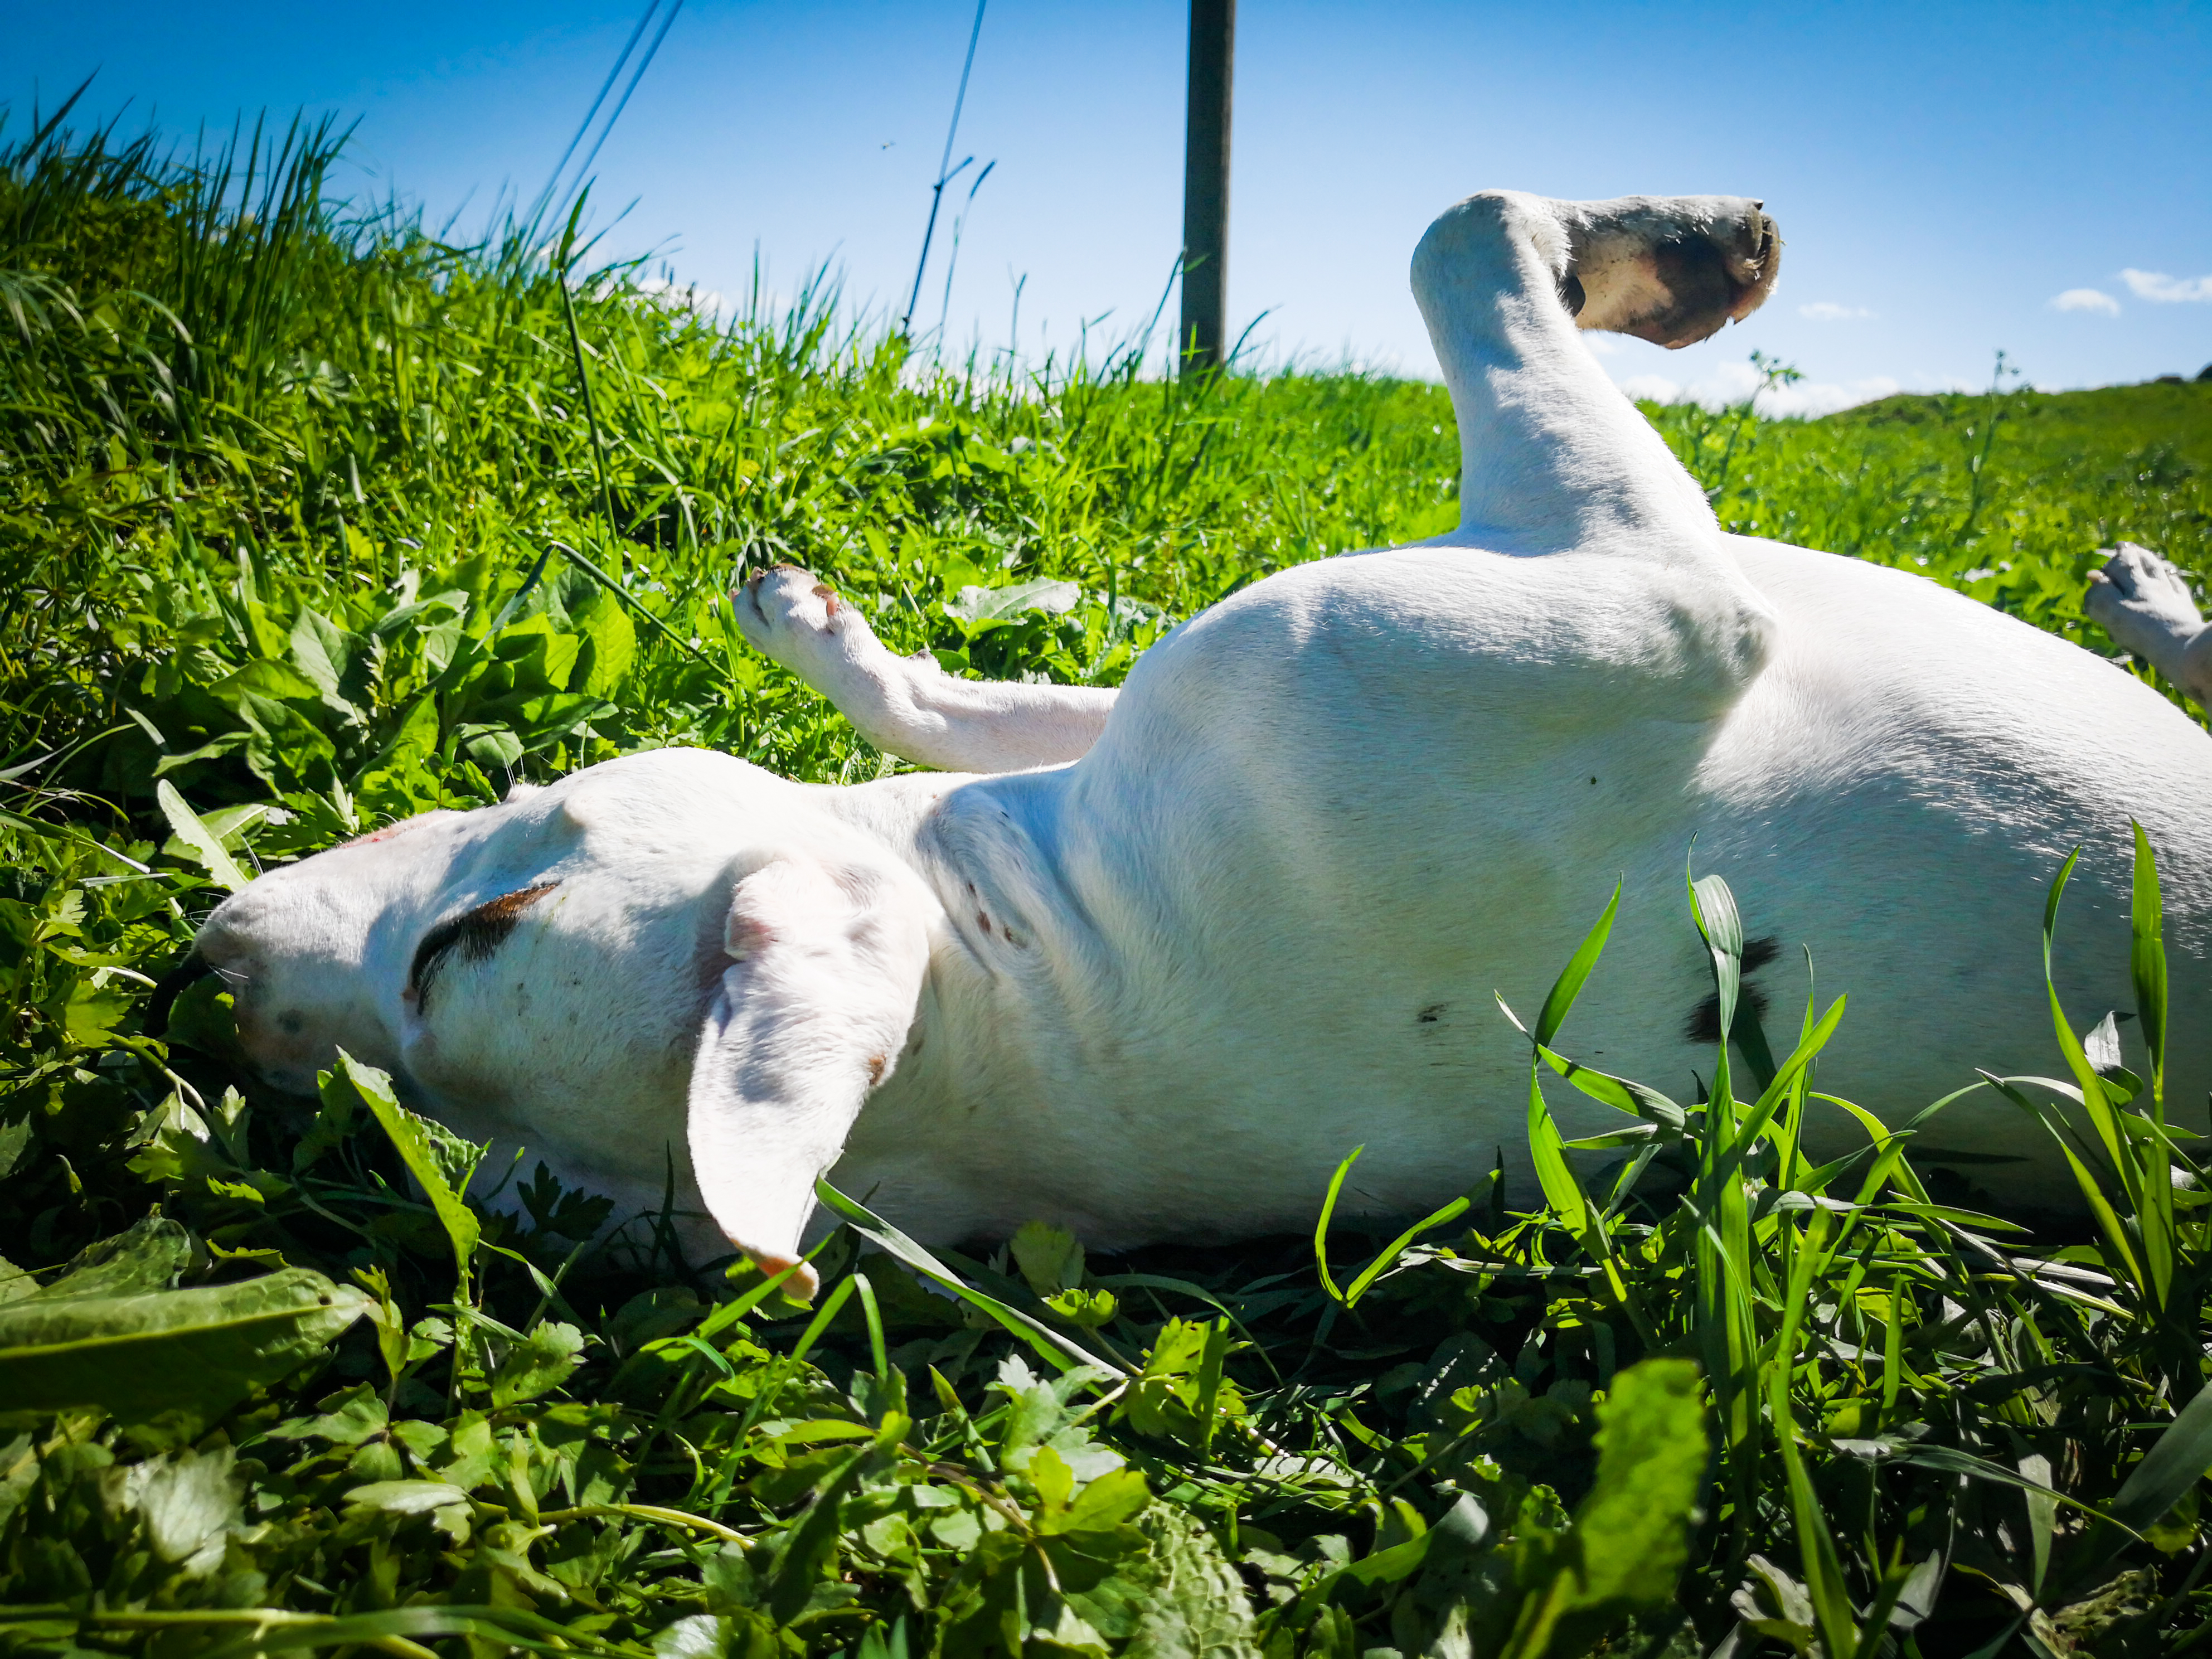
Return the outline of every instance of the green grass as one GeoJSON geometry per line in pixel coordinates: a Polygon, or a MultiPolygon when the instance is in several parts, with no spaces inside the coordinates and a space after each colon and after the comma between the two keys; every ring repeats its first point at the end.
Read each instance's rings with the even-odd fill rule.
{"type": "MultiPolygon", "coordinates": [[[[195,159],[57,131],[0,153],[0,1647],[12,1652],[501,1651],[956,1656],[1656,1653],[2169,1654],[2207,1631],[2204,1201],[2141,1032],[2163,1030],[2154,882],[2141,886],[2128,1047],[2083,1008],[2055,1021],[2051,1066],[2083,1101],[2078,1157],[2109,1220],[2076,1238],[2027,1239],[1911,1160],[1911,1125],[1873,1123],[1858,1158],[1814,1170],[1796,1149],[1808,1115],[1846,1113],[1852,1079],[1813,1068],[1826,1009],[1715,1054],[1708,1100],[1677,1103],[1571,1065],[1573,992],[1601,963],[1601,927],[1534,1020],[1526,1143],[1466,1148],[1466,1200],[1399,1240],[1318,1221],[1316,1237],[1097,1260],[1044,1227],[975,1259],[921,1254],[862,1212],[826,1246],[816,1308],[791,1305],[743,1267],[679,1261],[655,1216],[623,1217],[407,1116],[371,1072],[336,1074],[312,1111],[260,1092],[234,1063],[222,999],[187,997],[166,1044],[140,1032],[147,990],[228,884],[368,826],[657,743],[712,744],[810,780],[875,775],[890,763],[732,635],[716,598],[733,573],[785,558],[829,574],[899,649],[931,647],[955,667],[1113,684],[1160,628],[1278,567],[1451,523],[1457,441],[1440,389],[1350,375],[1148,379],[1156,339],[1034,367],[916,362],[818,284],[786,311],[705,319],[556,234],[453,248],[394,212],[346,216],[323,205],[330,134],[296,131],[195,159]],[[1575,1085],[1625,1108],[1613,1146],[1562,1146],[1542,1093],[1575,1085]],[[959,599],[1048,577],[1081,588],[1065,614],[959,599]],[[1548,1203],[1516,1212],[1495,1173],[1532,1158],[1548,1203]]],[[[1914,568],[2102,650],[2075,609],[2091,549],[2131,536],[2206,574],[2212,386],[1892,400],[1814,423],[1650,410],[1733,526],[1914,568]]],[[[1726,998],[1757,894],[1706,879],[1686,903],[1726,998]]],[[[2042,1135],[2051,1091],[2020,1085],[2022,1133],[2042,1135]]]]}

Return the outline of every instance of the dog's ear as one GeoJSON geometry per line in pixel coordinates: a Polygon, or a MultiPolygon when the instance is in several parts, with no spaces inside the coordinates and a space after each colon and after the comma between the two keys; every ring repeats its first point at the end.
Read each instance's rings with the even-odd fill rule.
{"type": "MultiPolygon", "coordinates": [[[[773,858],[738,882],[726,923],[725,946],[732,959],[708,1014],[694,1065],[689,1096],[689,1137],[696,1178],[710,1213],[732,1243],[772,1273],[796,1259],[817,1178],[834,1164],[868,1093],[890,1077],[915,1016],[929,955],[928,903],[912,879],[858,864],[795,854],[773,858]]],[[[793,1285],[811,1293],[813,1273],[801,1267],[793,1285]]]]}

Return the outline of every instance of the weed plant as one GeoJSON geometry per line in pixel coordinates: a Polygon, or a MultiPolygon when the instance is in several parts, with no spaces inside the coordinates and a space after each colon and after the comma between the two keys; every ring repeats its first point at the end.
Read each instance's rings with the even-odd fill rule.
{"type": "MultiPolygon", "coordinates": [[[[627,1216],[410,1115],[374,1071],[341,1064],[309,1109],[264,1093],[241,1069],[217,987],[180,1002],[167,1042],[143,1035],[147,992],[213,903],[258,869],[400,817],[657,744],[708,744],[817,781],[891,766],[733,635],[718,595],[744,570],[788,559],[826,574],[899,649],[932,648],[954,672],[1112,684],[1162,628],[1274,568],[1453,523],[1457,438],[1439,388],[1342,374],[1163,378],[1146,334],[1039,365],[934,360],[842,308],[830,283],[723,317],[592,256],[574,228],[458,247],[399,213],[330,206],[331,130],[297,126],[186,156],[56,122],[0,152],[0,1647],[9,1652],[744,1655],[1326,1656],[2176,1654],[2212,1630],[2201,1479],[2212,1460],[2203,1358],[2208,1246],[2189,1103],[2168,1103],[2155,851],[2138,845],[2130,1023],[2053,1006],[2053,1079],[1974,1079],[2069,1149],[2096,1225],[2078,1238],[2031,1238],[1911,1157],[1917,1118],[1880,1122],[1817,1064],[1842,1002],[1769,1033],[1735,994],[1744,930],[1724,880],[1701,873],[1684,906],[1709,948],[1724,1031],[1703,1099],[1680,1103],[1573,1060],[1569,1014],[1601,957],[1610,907],[1529,1020],[1526,1143],[1466,1148],[1466,1196],[1395,1239],[1332,1224],[1332,1187],[1312,1238],[1088,1261],[1078,1239],[1036,1224],[983,1257],[926,1252],[841,1194],[811,1308],[740,1264],[682,1261],[661,1213],[627,1216]],[[1563,1142],[1545,1093],[1571,1086],[1622,1110],[1617,1133],[1563,1142]],[[1814,1167],[1799,1142],[1814,1114],[1863,1127],[1857,1154],[1814,1167]],[[1527,1159],[1546,1202],[1516,1210],[1502,1173],[1527,1159]]],[[[2098,648],[2075,610],[2090,549],[2126,534],[2205,570],[2212,386],[2046,397],[1907,398],[1814,423],[1681,408],[1648,410],[1735,527],[1908,566],[2098,648]]]]}

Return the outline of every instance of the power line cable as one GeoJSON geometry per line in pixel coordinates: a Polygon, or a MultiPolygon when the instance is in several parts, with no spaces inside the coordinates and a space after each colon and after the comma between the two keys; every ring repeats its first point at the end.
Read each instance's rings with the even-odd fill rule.
{"type": "Polygon", "coordinates": [[[538,223],[552,202],[557,186],[578,147],[591,127],[608,94],[660,4],[661,0],[649,0],[645,9],[534,204],[529,222],[538,223]]]}
{"type": "Polygon", "coordinates": [[[972,68],[988,0],[979,0],[937,179],[933,187],[933,200],[908,307],[902,319],[902,332],[908,332],[916,305],[945,187],[951,176],[951,157],[972,68]]]}
{"type": "Polygon", "coordinates": [[[591,167],[660,47],[682,7],[684,0],[673,0],[651,43],[635,70],[620,98],[579,168],[562,201],[563,206],[590,173],[591,167]]]}

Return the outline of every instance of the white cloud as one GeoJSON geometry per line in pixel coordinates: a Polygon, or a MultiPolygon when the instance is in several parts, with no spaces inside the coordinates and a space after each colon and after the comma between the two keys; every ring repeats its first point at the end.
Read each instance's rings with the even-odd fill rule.
{"type": "Polygon", "coordinates": [[[1846,382],[1800,382],[1794,386],[1775,387],[1758,397],[1757,411],[1769,416],[1795,416],[1812,418],[1897,394],[1904,388],[1893,376],[1874,375],[1846,382]]]}
{"type": "Polygon", "coordinates": [[[2110,295],[2094,289],[2080,288],[2067,290],[2053,297],[2049,302],[2051,308],[2062,311],[2086,311],[2117,315],[2122,311],[2118,302],[2110,295]]]}
{"type": "Polygon", "coordinates": [[[2118,273],[2121,278],[2138,298],[2158,302],[2212,302],[2212,275],[2193,278],[2176,278],[2162,273],[2128,268],[2118,273]]]}
{"type": "Polygon", "coordinates": [[[1630,377],[1620,383],[1623,391],[1634,398],[1668,403],[1691,401],[1713,410],[1736,404],[1755,394],[1756,410],[1765,416],[1814,418],[1897,393],[1904,388],[1896,379],[1879,374],[1846,382],[1802,382],[1759,390],[1761,375],[1747,362],[1720,364],[1710,377],[1685,385],[1655,374],[1630,377]]]}
{"type": "Polygon", "coordinates": [[[726,298],[719,290],[698,289],[696,285],[680,283],[665,277],[642,277],[635,285],[641,292],[666,301],[674,305],[691,309],[710,319],[718,316],[726,307],[726,298]]]}
{"type": "Polygon", "coordinates": [[[1845,321],[1871,318],[1874,314],[1868,308],[1850,307],[1826,301],[1808,303],[1798,307],[1799,315],[1811,320],[1826,322],[1845,321]]]}

